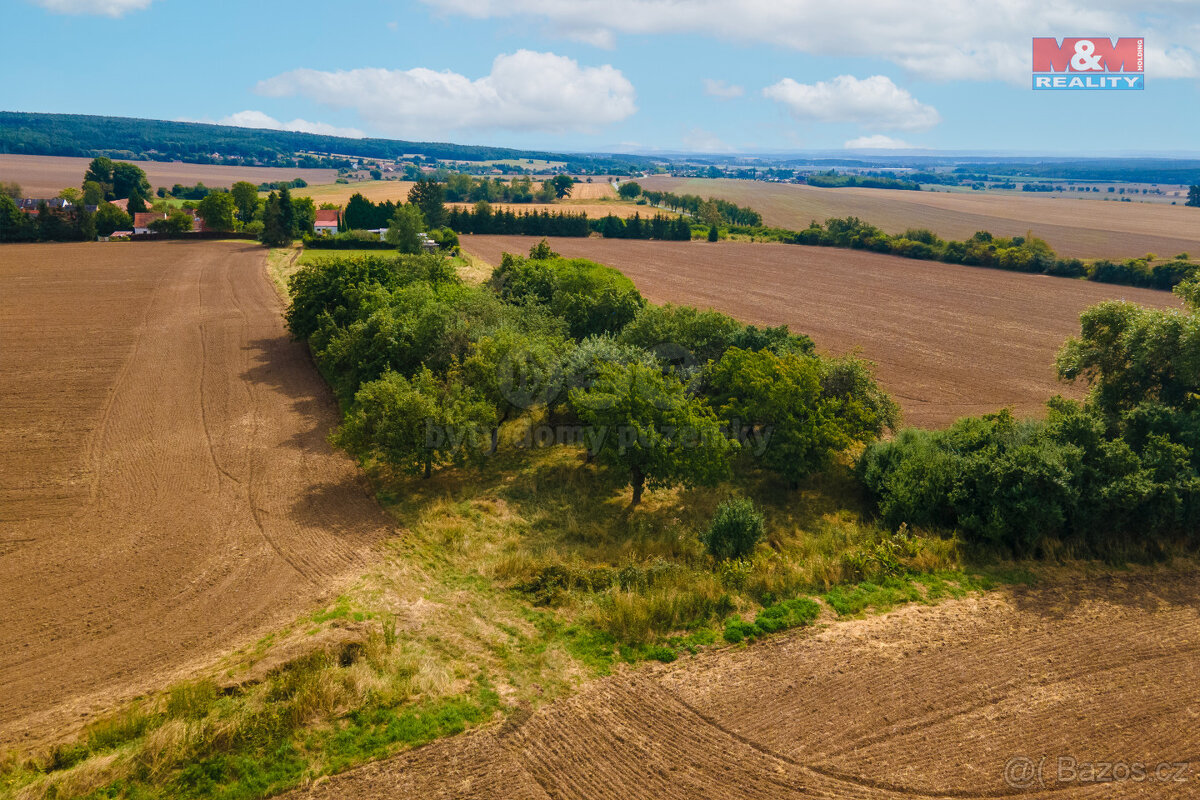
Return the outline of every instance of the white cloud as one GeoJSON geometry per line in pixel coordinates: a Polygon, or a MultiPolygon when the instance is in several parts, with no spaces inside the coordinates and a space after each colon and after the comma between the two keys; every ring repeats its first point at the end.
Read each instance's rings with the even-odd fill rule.
{"type": "Polygon", "coordinates": [[[616,34],[699,33],[726,40],[768,44],[820,55],[857,56],[886,59],[920,76],[937,80],[1007,80],[1024,84],[1030,71],[1030,41],[1033,36],[1073,36],[1080,32],[1147,37],[1148,77],[1200,77],[1200,60],[1197,56],[1195,4],[1192,0],[1061,0],[1052,3],[1045,0],[944,0],[918,3],[893,0],[721,0],[438,0],[422,0],[442,12],[480,18],[516,17],[546,24],[551,32],[611,48],[616,34]]]}
{"type": "Polygon", "coordinates": [[[879,134],[864,136],[849,140],[844,143],[845,149],[861,150],[911,149],[912,145],[902,140],[879,134]]]}
{"type": "Polygon", "coordinates": [[[941,119],[936,109],[918,101],[907,91],[897,86],[890,78],[880,75],[859,79],[849,75],[841,75],[828,82],[821,81],[813,84],[802,84],[790,78],[786,78],[762,90],[763,95],[784,104],[796,118],[825,122],[849,122],[862,124],[875,128],[910,130],[923,130],[935,126],[941,119]]]}
{"type": "Polygon", "coordinates": [[[734,84],[730,84],[722,80],[708,79],[704,79],[705,93],[710,96],[716,97],[723,100],[732,99],[743,96],[745,92],[744,87],[734,84]]]}
{"type": "Polygon", "coordinates": [[[355,128],[343,128],[319,122],[312,122],[299,118],[286,122],[282,122],[260,111],[254,110],[245,110],[220,119],[216,124],[235,126],[240,127],[302,132],[325,135],[354,138],[363,138],[366,134],[355,128]]]}
{"type": "Polygon", "coordinates": [[[80,14],[101,15],[113,17],[119,17],[129,12],[143,9],[149,6],[153,0],[35,0],[37,4],[52,12],[64,14],[80,14]]]}
{"type": "Polygon", "coordinates": [[[257,92],[271,97],[300,95],[333,108],[351,108],[380,132],[403,137],[430,137],[454,132],[497,129],[552,132],[589,131],[626,119],[636,111],[634,86],[613,66],[581,67],[575,60],[553,54],[522,50],[497,56],[488,75],[473,80],[458,73],[417,68],[407,70],[361,69],[333,72],[298,69],[258,83],[257,92]]]}

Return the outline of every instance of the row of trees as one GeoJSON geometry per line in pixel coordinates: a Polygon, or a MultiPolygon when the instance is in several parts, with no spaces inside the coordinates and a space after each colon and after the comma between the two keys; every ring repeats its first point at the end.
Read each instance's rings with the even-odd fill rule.
{"type": "Polygon", "coordinates": [[[294,335],[308,340],[318,364],[349,411],[337,440],[360,458],[400,471],[428,475],[438,466],[472,461],[496,449],[498,426],[529,411],[544,414],[562,430],[575,431],[594,459],[622,472],[637,504],[646,488],[711,483],[727,475],[735,458],[748,458],[794,482],[823,466],[854,442],[871,441],[896,422],[896,406],[877,388],[865,363],[852,358],[826,359],[813,356],[811,341],[780,328],[758,329],[713,311],[647,304],[624,275],[590,261],[560,259],[543,241],[528,258],[506,256],[486,286],[465,286],[444,259],[436,256],[352,257],[306,266],[290,281],[293,303],[287,318],[294,335]]]}
{"type": "Polygon", "coordinates": [[[456,232],[470,234],[495,234],[561,237],[587,237],[592,230],[586,213],[531,211],[519,213],[509,210],[494,211],[488,203],[481,201],[471,209],[451,208],[447,216],[447,225],[456,232]]]}
{"type": "Polygon", "coordinates": [[[679,195],[669,192],[645,190],[637,183],[626,183],[618,188],[619,195],[626,199],[642,197],[651,205],[680,213],[686,214],[709,226],[719,225],[754,226],[762,226],[762,215],[750,208],[739,206],[734,203],[717,198],[703,199],[697,195],[689,194],[679,195]]]}
{"type": "Polygon", "coordinates": [[[450,202],[463,202],[550,203],[570,196],[576,179],[568,175],[557,175],[535,186],[531,178],[526,176],[516,177],[509,182],[498,178],[476,178],[464,173],[456,173],[446,176],[444,185],[445,199],[450,202]]]}
{"type": "Polygon", "coordinates": [[[692,225],[683,217],[669,217],[659,214],[644,220],[636,213],[631,218],[623,219],[610,214],[602,218],[591,220],[589,224],[592,231],[599,233],[605,238],[648,239],[679,241],[689,241],[692,236],[692,225]]]}
{"type": "Polygon", "coordinates": [[[1069,340],[1058,356],[1058,373],[1064,380],[1086,380],[1092,389],[1085,403],[1053,398],[1046,421],[1016,421],[1009,412],[962,420],[946,431],[906,430],[890,442],[871,445],[860,460],[859,471],[887,523],[961,531],[967,541],[1027,555],[1051,551],[1056,541],[1084,554],[1150,555],[1180,541],[1194,545],[1200,530],[1200,359],[1200,284],[1193,280],[1175,288],[1188,304],[1188,313],[1150,309],[1126,302],[1107,302],[1083,312],[1080,337],[1069,340]]]}
{"type": "Polygon", "coordinates": [[[944,240],[928,229],[909,229],[900,234],[892,235],[856,217],[827,219],[824,225],[813,221],[807,229],[799,231],[758,227],[743,228],[733,227],[730,231],[796,244],[862,249],[911,258],[1032,273],[1081,278],[1100,282],[1168,289],[1200,271],[1200,266],[1187,260],[1187,254],[1180,254],[1170,261],[1154,264],[1154,256],[1117,262],[1102,260],[1087,264],[1078,259],[1059,258],[1046,242],[1033,236],[997,237],[986,231],[979,231],[966,241],[944,240]]]}

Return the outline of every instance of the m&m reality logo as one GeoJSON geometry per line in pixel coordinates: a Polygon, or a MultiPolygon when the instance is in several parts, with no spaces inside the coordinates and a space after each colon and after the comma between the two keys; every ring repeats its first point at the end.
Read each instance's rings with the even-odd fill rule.
{"type": "Polygon", "coordinates": [[[1108,38],[1065,38],[1060,41],[1053,37],[1034,37],[1033,42],[1033,90],[1144,90],[1144,39],[1139,37],[1119,38],[1115,44],[1108,38]]]}

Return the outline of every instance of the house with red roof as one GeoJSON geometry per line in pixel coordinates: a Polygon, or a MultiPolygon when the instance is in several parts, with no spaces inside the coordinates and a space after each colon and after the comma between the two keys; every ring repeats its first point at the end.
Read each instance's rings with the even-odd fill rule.
{"type": "Polygon", "coordinates": [[[317,209],[314,227],[314,231],[316,235],[331,235],[337,233],[340,214],[340,209],[317,209]]]}

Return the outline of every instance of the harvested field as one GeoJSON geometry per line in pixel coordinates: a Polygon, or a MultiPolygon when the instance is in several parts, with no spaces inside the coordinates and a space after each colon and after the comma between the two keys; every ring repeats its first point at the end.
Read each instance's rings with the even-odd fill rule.
{"type": "MultiPolygon", "coordinates": [[[[565,256],[590,258],[623,270],[650,301],[681,303],[718,309],[750,323],[788,326],[813,337],[820,351],[842,354],[860,347],[863,355],[876,363],[879,381],[901,404],[907,425],[944,426],[963,415],[986,413],[1011,405],[1021,415],[1041,414],[1044,401],[1056,393],[1079,396],[1080,389],[1057,382],[1053,358],[1066,337],[1079,333],[1078,316],[1084,308],[1110,298],[1124,299],[1156,307],[1182,307],[1173,295],[1164,292],[928,262],[852,250],[741,242],[665,242],[592,239],[555,238],[551,245],[565,256]]],[[[503,251],[523,253],[539,240],[533,237],[464,236],[463,247],[473,255],[497,265],[503,251]]]]}
{"type": "Polygon", "coordinates": [[[909,228],[929,228],[945,238],[964,239],[983,229],[1002,236],[1025,235],[1028,231],[1045,240],[1062,256],[1085,258],[1137,258],[1151,252],[1165,258],[1184,252],[1200,256],[1200,215],[1196,209],[1162,204],[1108,202],[1097,199],[989,195],[976,193],[918,192],[854,188],[821,188],[799,185],[723,179],[685,179],[654,177],[638,180],[644,188],[717,197],[751,207],[763,214],[765,224],[795,229],[832,217],[857,216],[893,234],[909,228]]]}
{"type": "MultiPolygon", "coordinates": [[[[574,213],[586,212],[591,216],[603,216],[609,213],[624,217],[639,213],[643,216],[653,216],[655,210],[629,202],[620,201],[609,183],[579,183],[574,187],[571,199],[551,204],[537,203],[512,204],[492,203],[494,210],[510,209],[517,213],[524,211],[548,211],[552,213],[567,211],[574,213]]],[[[346,183],[325,183],[292,190],[293,197],[311,197],[316,204],[329,203],[344,206],[354,194],[359,193],[372,202],[407,202],[408,193],[414,183],[406,181],[388,181],[384,180],[346,183]]],[[[447,205],[465,208],[473,207],[474,203],[451,203],[447,205]]]]}
{"type": "Polygon", "coordinates": [[[1170,797],[1197,796],[1200,738],[1193,720],[1200,705],[1200,592],[1194,571],[1158,571],[1071,580],[1069,587],[1021,588],[929,606],[910,606],[883,616],[836,624],[740,650],[725,650],[600,681],[573,697],[531,714],[514,713],[505,723],[438,743],[334,778],[290,798],[558,798],[832,798],[1170,797]],[[1084,763],[1148,764],[1144,778],[1088,779],[1084,763]],[[1060,759],[1074,759],[1075,770],[1060,771],[1060,759]]]}
{"type": "Polygon", "coordinates": [[[300,613],[341,586],[372,555],[374,543],[392,529],[354,466],[324,440],[337,409],[302,345],[289,339],[280,317],[281,301],[264,273],[264,249],[250,244],[210,243],[11,245],[0,248],[0,548],[0,744],[17,744],[71,729],[114,702],[174,680],[300,613]]]}
{"type": "MultiPolygon", "coordinates": [[[[191,185],[201,182],[213,188],[227,188],[237,181],[244,180],[257,184],[301,178],[310,183],[332,181],[338,172],[332,169],[303,169],[207,165],[176,162],[151,162],[135,161],[146,173],[152,188],[163,186],[168,189],[176,183],[191,185]]],[[[53,197],[65,187],[80,187],[91,159],[83,158],[0,154],[0,181],[17,181],[26,197],[53,197]]]]}

